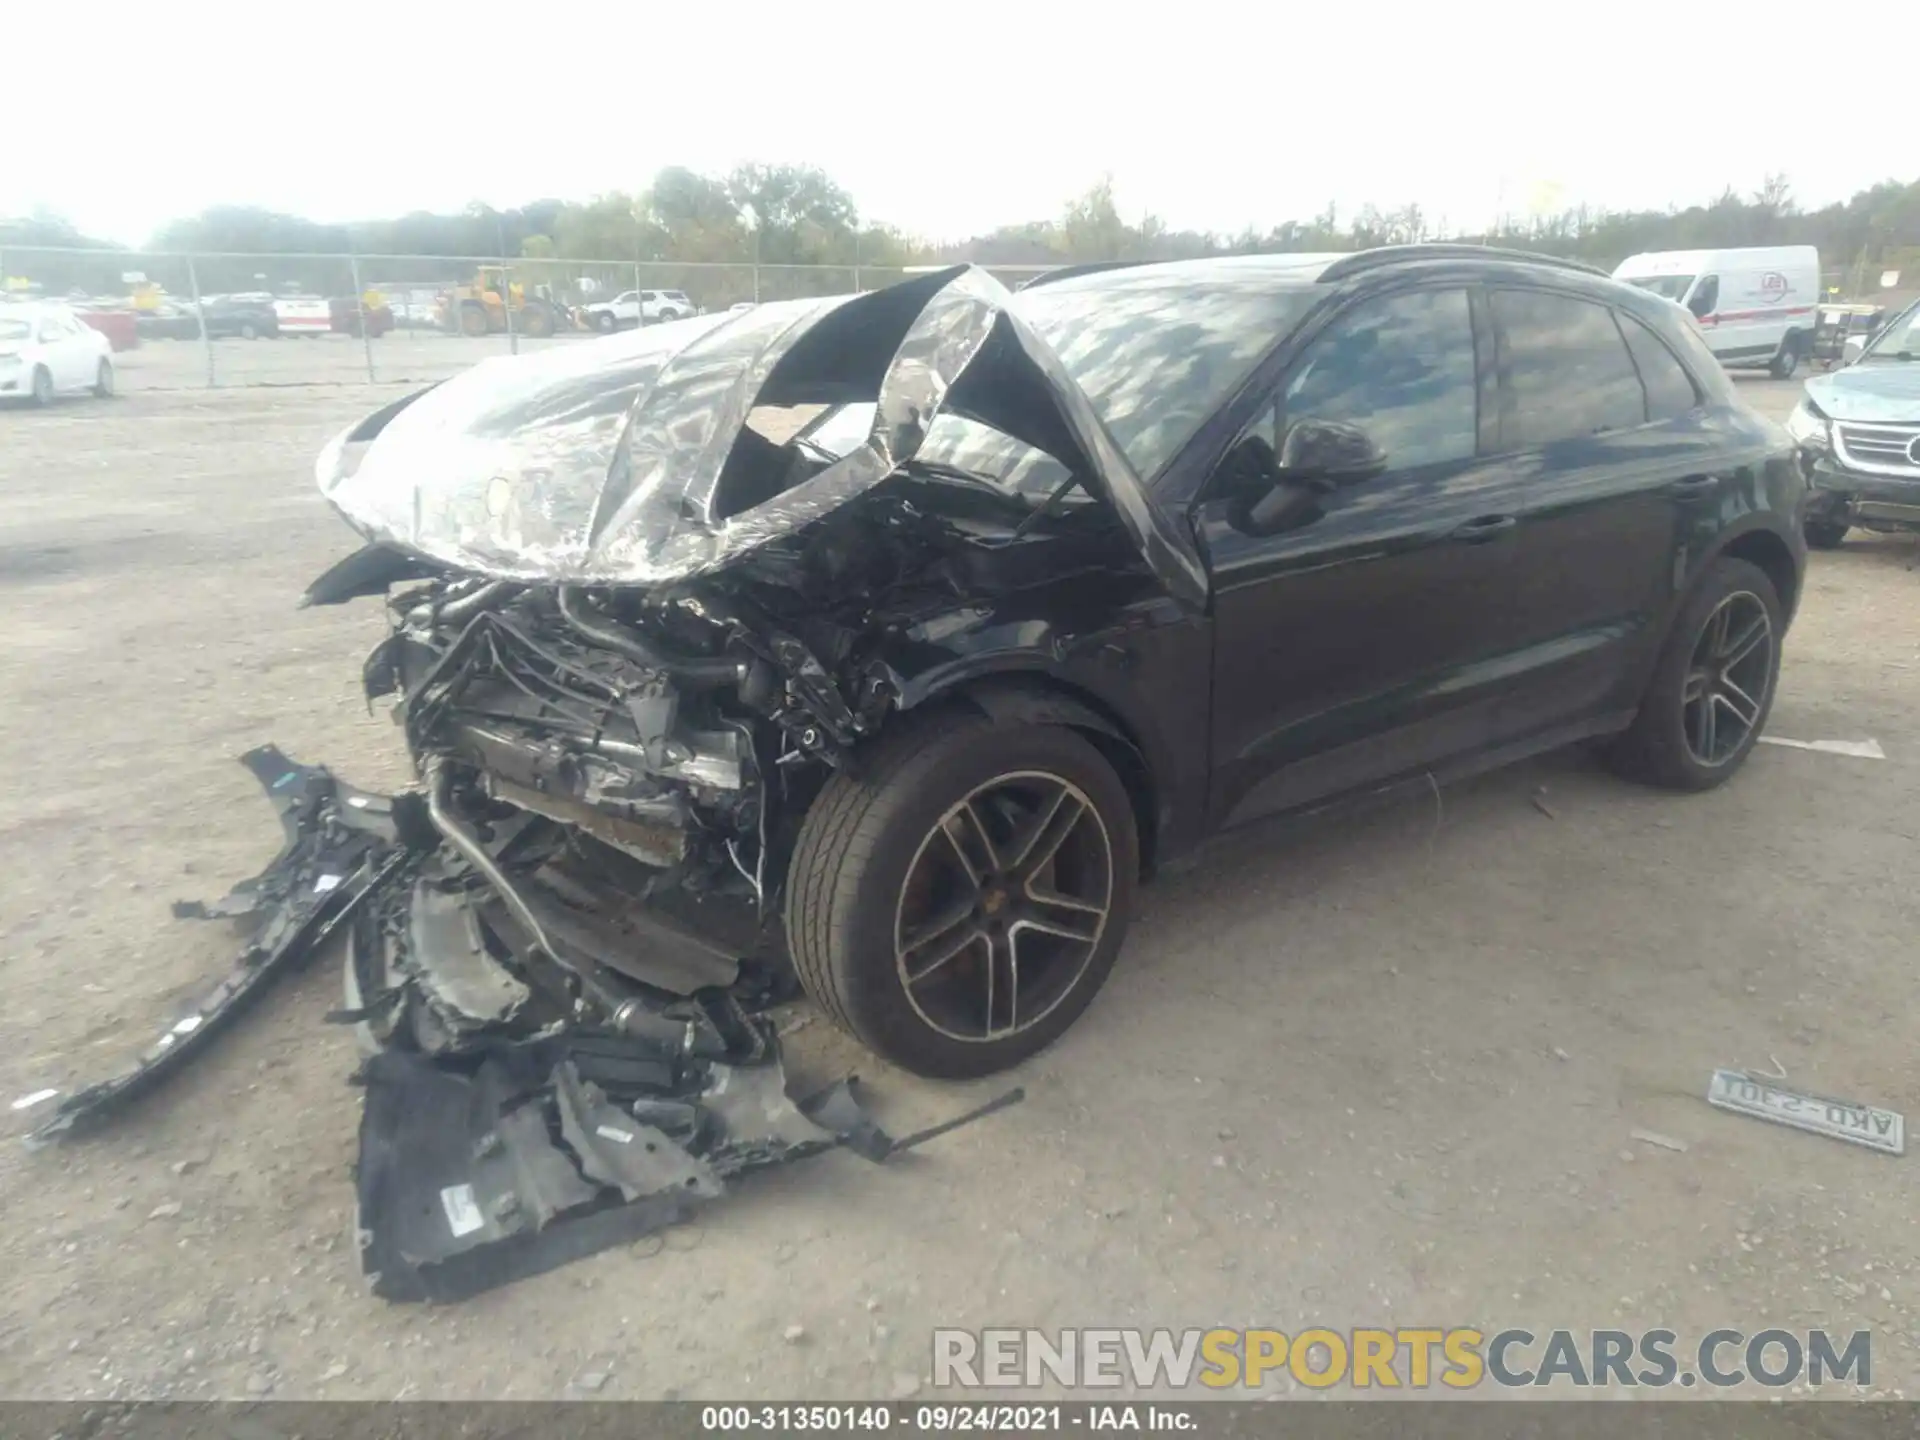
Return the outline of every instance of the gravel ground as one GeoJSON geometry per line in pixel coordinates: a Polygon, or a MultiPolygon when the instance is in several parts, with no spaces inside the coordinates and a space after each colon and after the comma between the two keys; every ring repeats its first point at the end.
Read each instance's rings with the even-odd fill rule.
{"type": "MultiPolygon", "coordinates": [[[[1916,1384],[1920,1255],[1904,1161],[1712,1111],[1700,1097],[1713,1066],[1782,1064],[1799,1084],[1920,1113],[1912,996],[1920,678],[1913,540],[1866,536],[1814,560],[1772,724],[1778,735],[1880,740],[1884,763],[1763,746],[1730,787],[1684,800],[1620,784],[1578,753],[1550,757],[1410,804],[1231,836],[1195,867],[1151,886],[1121,966],[1085,1020],[1021,1074],[1029,1102],[883,1170],[840,1155],[760,1178],[686,1229],[446,1309],[393,1308],[362,1293],[348,1240],[356,1101],[350,1036],[317,1021],[337,1000],[337,974],[317,969],[282,989],[167,1095],[97,1140],[37,1155],[0,1147],[0,1395],[537,1398],[593,1391],[601,1397],[854,1397],[910,1393],[928,1370],[933,1325],[1522,1325],[1533,1328],[1871,1327],[1876,1391],[1916,1384]],[[1687,1142],[1677,1153],[1631,1139],[1638,1126],[1687,1142]]],[[[402,779],[399,734],[358,697],[358,661],[381,627],[377,605],[295,611],[301,585],[351,543],[307,478],[322,439],[398,390],[350,385],[159,393],[193,368],[157,345],[125,358],[123,399],[0,415],[0,683],[0,867],[0,1095],[106,1070],[230,961],[221,929],[169,919],[171,898],[216,895],[273,851],[278,827],[233,755],[266,739],[367,785],[402,779]]],[[[931,1123],[999,1088],[940,1086],[888,1071],[817,1022],[794,1037],[794,1068],[811,1077],[859,1067],[892,1127],[931,1123]]],[[[227,352],[358,357],[358,342],[285,341],[227,352]]],[[[1746,384],[1760,407],[1784,415],[1797,386],[1746,384]]],[[[450,361],[464,341],[384,339],[382,356],[421,346],[450,361]]]]}

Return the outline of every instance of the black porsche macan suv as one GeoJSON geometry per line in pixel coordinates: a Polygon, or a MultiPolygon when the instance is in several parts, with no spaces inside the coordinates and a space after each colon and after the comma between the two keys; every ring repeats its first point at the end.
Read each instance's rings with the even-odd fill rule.
{"type": "MultiPolygon", "coordinates": [[[[1678,790],[1716,786],[1744,761],[1765,722],[1802,576],[1804,483],[1786,432],[1749,411],[1674,306],[1573,263],[1469,247],[1419,246],[1353,254],[1269,256],[1090,268],[1051,275],[1015,294],[975,269],[948,270],[863,296],[762,305],[495,363],[385,409],[337,438],[319,458],[320,487],[370,544],[313,585],[319,603],[391,589],[392,632],[366,666],[370,694],[394,694],[448,845],[455,899],[520,977],[592,973],[569,1003],[617,1021],[623,992],[670,992],[749,954],[787,961],[826,1012],[887,1058],[929,1076],[979,1075],[1032,1055],[1081,1015],[1115,962],[1142,874],[1226,826],[1402,781],[1420,784],[1596,736],[1628,775],[1678,790]]],[[[395,979],[363,956],[360,993],[390,993],[395,979]]]]}

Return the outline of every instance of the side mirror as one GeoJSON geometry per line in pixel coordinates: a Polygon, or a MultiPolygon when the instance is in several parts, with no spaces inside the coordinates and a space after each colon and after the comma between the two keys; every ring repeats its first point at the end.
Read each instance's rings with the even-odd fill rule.
{"type": "Polygon", "coordinates": [[[1364,428],[1342,422],[1303,420],[1289,427],[1282,440],[1277,464],[1281,481],[1306,484],[1324,491],[1371,478],[1385,471],[1388,459],[1364,428]]]}
{"type": "Polygon", "coordinates": [[[1296,423],[1283,436],[1279,454],[1268,475],[1265,491],[1246,504],[1240,522],[1250,533],[1271,535],[1312,523],[1321,515],[1320,500],[1334,490],[1375,476],[1386,470],[1387,458],[1364,429],[1347,423],[1309,420],[1296,423]]]}

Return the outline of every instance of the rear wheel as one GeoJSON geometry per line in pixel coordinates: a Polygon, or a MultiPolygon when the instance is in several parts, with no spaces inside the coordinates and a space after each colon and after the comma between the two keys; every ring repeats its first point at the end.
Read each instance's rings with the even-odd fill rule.
{"type": "Polygon", "coordinates": [[[967,1079],[1021,1062],[1059,1037],[1087,1007],[1107,976],[1124,938],[1138,874],[1138,838],[1128,793],[1100,752],[1073,731],[1049,726],[997,727],[978,717],[953,712],[904,722],[865,758],[858,774],[836,773],[805,816],[788,881],[786,932],[802,985],[830,1017],[884,1058],[925,1077],[967,1079]]]}
{"type": "Polygon", "coordinates": [[[1776,690],[1784,616],[1775,588],[1765,572],[1749,562],[1725,556],[1717,560],[1682,607],[1667,640],[1633,726],[1616,743],[1612,752],[1617,767],[1634,778],[1671,789],[1704,790],[1721,784],[1741,766],[1759,737],[1776,690]]]}
{"type": "Polygon", "coordinates": [[[243,322],[239,328],[239,337],[250,341],[258,338],[259,332],[255,325],[251,322],[243,322]]]}
{"type": "Polygon", "coordinates": [[[112,398],[115,392],[115,381],[113,365],[103,358],[98,364],[93,392],[96,397],[104,399],[112,398]]]}

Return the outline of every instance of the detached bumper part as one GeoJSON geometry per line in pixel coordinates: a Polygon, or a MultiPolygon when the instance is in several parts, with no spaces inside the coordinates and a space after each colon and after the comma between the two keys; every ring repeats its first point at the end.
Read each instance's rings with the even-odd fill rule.
{"type": "Polygon", "coordinates": [[[34,1147],[94,1130],[182,1068],[279,975],[304,965],[329,938],[347,926],[347,1009],[328,1018],[361,1026],[364,1100],[355,1180],[361,1265],[376,1294],[395,1301],[452,1301],[668,1227],[724,1194],[730,1177],[843,1147],[876,1162],[973,1115],[896,1144],[863,1110],[846,1080],[798,1102],[788,1095],[774,1025],[742,1008],[742,970],[640,914],[644,904],[585,869],[552,822],[530,814],[470,827],[453,814],[450,787],[437,783],[432,797],[366,795],[267,746],[241,757],[279,812],[287,840],[271,865],[215,903],[176,905],[182,917],[242,919],[251,928],[233,972],[123,1073],[64,1098],[44,1088],[14,1104],[28,1113],[60,1100],[27,1140],[34,1147]]]}

